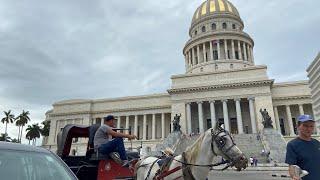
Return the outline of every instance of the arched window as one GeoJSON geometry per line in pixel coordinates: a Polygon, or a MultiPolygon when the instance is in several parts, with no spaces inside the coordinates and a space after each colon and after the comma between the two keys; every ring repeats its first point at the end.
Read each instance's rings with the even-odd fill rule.
{"type": "Polygon", "coordinates": [[[196,35],[197,35],[197,30],[193,33],[196,35]]]}
{"type": "Polygon", "coordinates": [[[206,30],[205,26],[202,26],[202,32],[205,32],[206,30]]]}
{"type": "Polygon", "coordinates": [[[236,25],[234,24],[232,24],[232,28],[235,29],[236,29],[236,25]]]}
{"type": "Polygon", "coordinates": [[[227,24],[225,23],[223,23],[222,26],[223,29],[227,29],[227,24]]]}
{"type": "Polygon", "coordinates": [[[213,22],[211,26],[212,30],[216,30],[216,24],[214,23],[213,22]]]}

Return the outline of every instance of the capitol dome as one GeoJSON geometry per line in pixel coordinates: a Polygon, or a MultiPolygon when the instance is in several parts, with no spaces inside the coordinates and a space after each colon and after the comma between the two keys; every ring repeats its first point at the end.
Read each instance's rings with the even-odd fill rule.
{"type": "Polygon", "coordinates": [[[186,73],[192,73],[207,72],[245,68],[249,66],[254,66],[253,50],[254,42],[252,38],[248,34],[243,31],[244,27],[244,23],[240,17],[239,12],[233,4],[227,0],[206,0],[197,8],[195,10],[189,30],[189,34],[190,38],[187,42],[183,50],[183,53],[185,57],[186,73]]]}
{"type": "Polygon", "coordinates": [[[193,16],[192,23],[192,24],[197,21],[208,16],[212,15],[227,14],[235,16],[240,17],[238,10],[236,9],[234,5],[227,0],[208,0],[204,2],[196,9],[196,10],[193,16]]]}

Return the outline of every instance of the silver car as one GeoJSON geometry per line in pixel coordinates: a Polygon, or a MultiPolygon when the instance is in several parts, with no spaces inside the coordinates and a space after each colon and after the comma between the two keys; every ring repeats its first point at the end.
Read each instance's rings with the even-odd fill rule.
{"type": "Polygon", "coordinates": [[[51,152],[45,149],[33,146],[3,142],[0,142],[0,179],[3,180],[77,180],[77,177],[73,173],[61,159],[57,156],[51,152]]]}

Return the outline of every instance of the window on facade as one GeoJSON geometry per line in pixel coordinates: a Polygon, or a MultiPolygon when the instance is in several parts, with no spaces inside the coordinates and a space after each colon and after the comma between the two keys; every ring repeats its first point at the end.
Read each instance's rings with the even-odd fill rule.
{"type": "Polygon", "coordinates": [[[222,26],[223,29],[227,29],[227,24],[225,23],[223,23],[222,26]]]}
{"type": "Polygon", "coordinates": [[[236,25],[234,24],[232,24],[232,28],[235,29],[236,29],[236,25]]]}
{"type": "Polygon", "coordinates": [[[96,124],[97,124],[101,125],[101,118],[96,118],[96,124]]]}
{"type": "Polygon", "coordinates": [[[239,59],[239,52],[237,51],[235,51],[235,59],[239,59]]]}
{"type": "Polygon", "coordinates": [[[216,24],[214,23],[213,22],[211,26],[212,30],[216,30],[216,24]]]}
{"type": "Polygon", "coordinates": [[[206,30],[205,26],[202,26],[202,32],[205,32],[206,30]]]}
{"type": "Polygon", "coordinates": [[[197,31],[195,31],[194,34],[197,35],[197,31]]]}
{"type": "Polygon", "coordinates": [[[213,50],[213,56],[214,60],[218,60],[218,51],[217,50],[213,50]]]}
{"type": "Polygon", "coordinates": [[[227,50],[227,53],[228,59],[231,59],[230,52],[230,50],[227,50]]]}
{"type": "Polygon", "coordinates": [[[140,126],[138,124],[137,131],[137,136],[140,140],[141,139],[140,132],[140,126]]]}
{"type": "Polygon", "coordinates": [[[285,133],[285,129],[284,125],[285,127],[284,123],[284,119],[281,118],[280,121],[280,127],[282,135],[286,135],[285,133]]]}

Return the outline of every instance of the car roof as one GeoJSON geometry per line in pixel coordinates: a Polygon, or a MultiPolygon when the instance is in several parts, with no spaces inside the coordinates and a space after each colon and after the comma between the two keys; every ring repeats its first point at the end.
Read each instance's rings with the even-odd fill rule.
{"type": "Polygon", "coordinates": [[[0,150],[9,150],[24,151],[33,152],[46,153],[50,153],[49,151],[43,148],[30,145],[19,144],[17,143],[4,142],[0,142],[0,150]]]}

